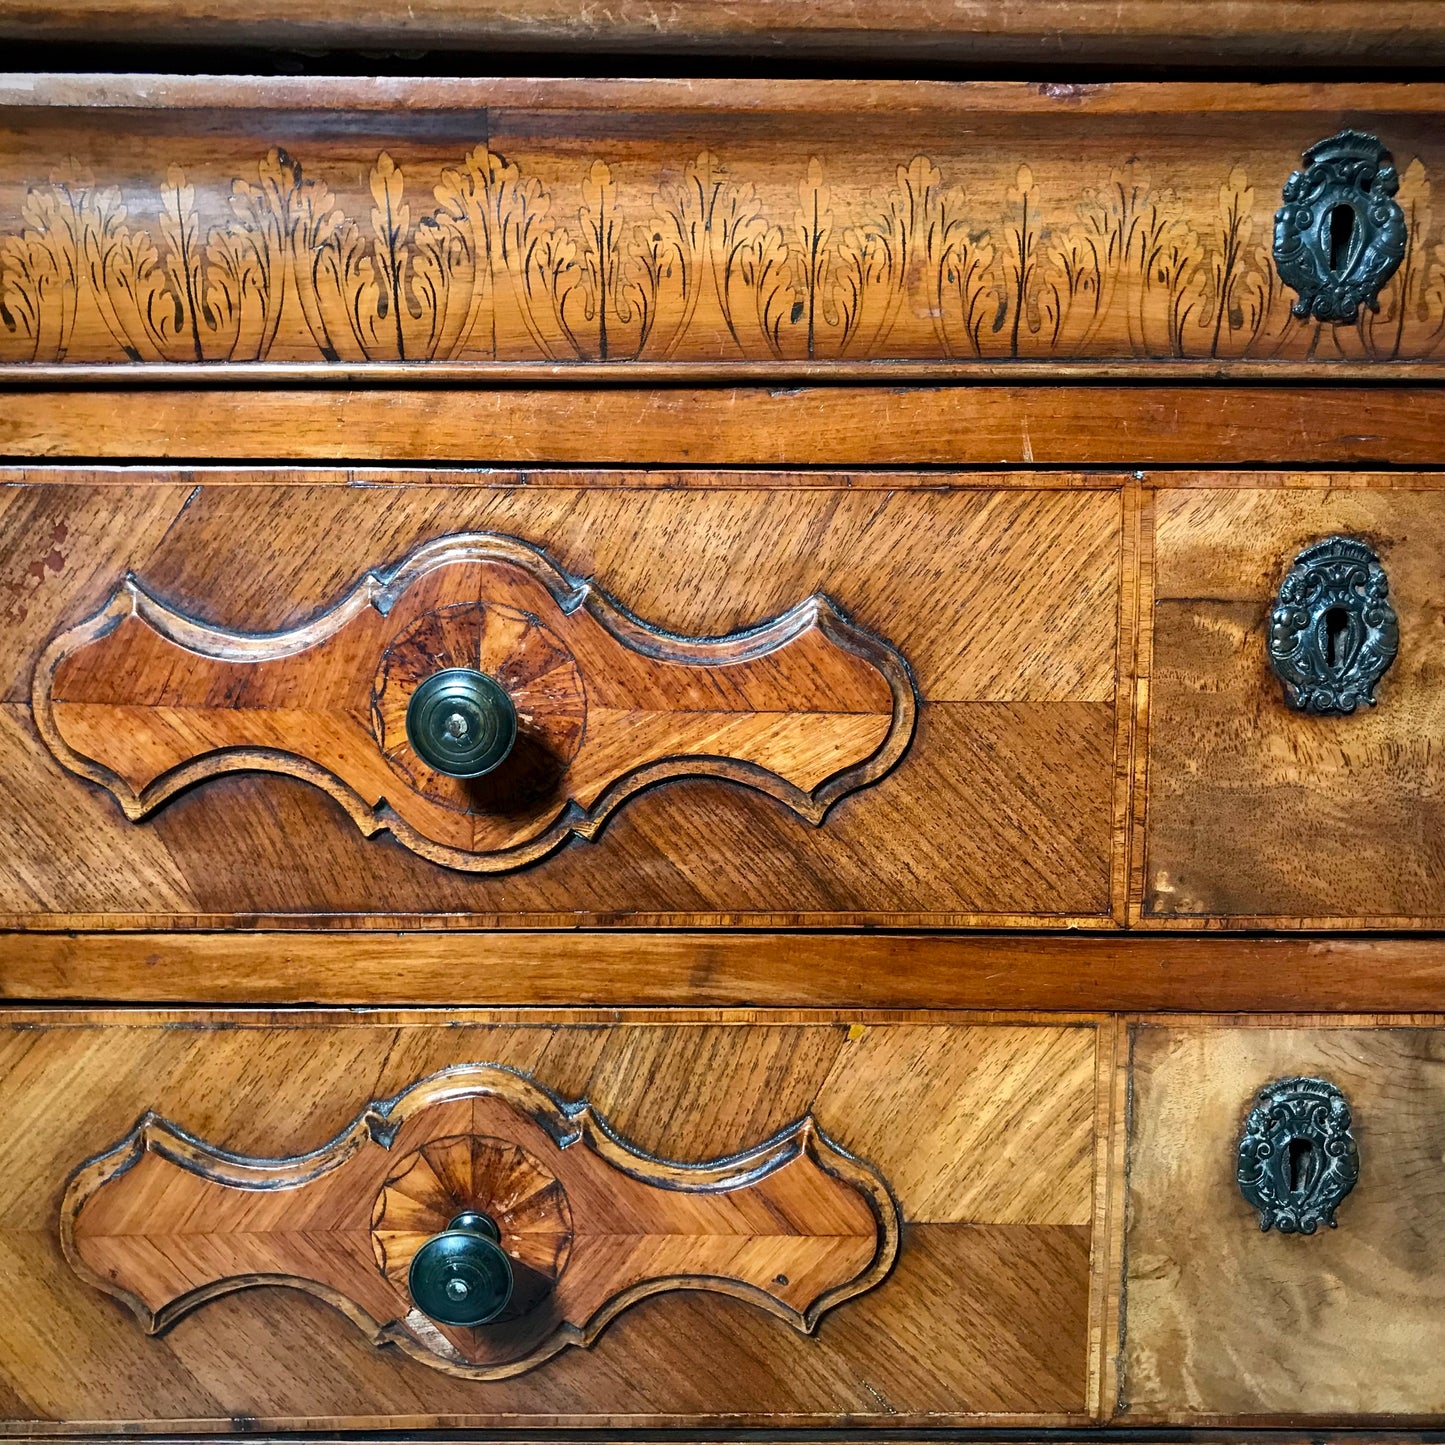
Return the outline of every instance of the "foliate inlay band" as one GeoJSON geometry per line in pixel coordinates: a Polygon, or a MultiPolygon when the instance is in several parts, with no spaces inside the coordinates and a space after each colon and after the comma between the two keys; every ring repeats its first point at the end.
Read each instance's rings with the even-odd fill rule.
{"type": "Polygon", "coordinates": [[[226,182],[229,215],[207,211],[196,185],[177,164],[151,189],[123,189],[65,169],[27,191],[18,220],[0,240],[0,362],[727,362],[1070,359],[1428,359],[1445,342],[1445,240],[1432,225],[1429,178],[1419,157],[1402,170],[1397,199],[1415,256],[1389,284],[1384,312],[1318,337],[1316,322],[1299,320],[1270,255],[1266,203],[1280,179],[1222,168],[1206,204],[1185,201],[1135,158],[1083,180],[1020,156],[1007,182],[961,185],[927,154],[899,158],[892,183],[879,189],[803,153],[786,203],[763,195],[758,179],[713,151],[675,157],[651,183],[598,156],[561,178],[530,175],[521,163],[480,145],[435,172],[379,151],[367,174],[367,200],[345,199],[280,147],[226,182]]]}

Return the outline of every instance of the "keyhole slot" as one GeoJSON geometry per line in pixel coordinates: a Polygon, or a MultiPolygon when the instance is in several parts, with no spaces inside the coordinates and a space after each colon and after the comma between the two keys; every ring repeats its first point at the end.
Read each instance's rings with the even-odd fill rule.
{"type": "Polygon", "coordinates": [[[1327,609],[1324,619],[1326,663],[1333,670],[1337,670],[1343,666],[1349,654],[1352,630],[1352,617],[1347,608],[1336,606],[1327,609]]]}
{"type": "Polygon", "coordinates": [[[1312,1179],[1314,1162],[1314,1144],[1307,1138],[1292,1138],[1289,1142],[1285,1156],[1285,1185],[1290,1194],[1296,1194],[1307,1188],[1312,1179]]]}
{"type": "Polygon", "coordinates": [[[1358,217],[1350,204],[1340,204],[1331,209],[1328,225],[1329,247],[1329,265],[1332,272],[1339,274],[1347,267],[1352,257],[1354,236],[1358,217]]]}

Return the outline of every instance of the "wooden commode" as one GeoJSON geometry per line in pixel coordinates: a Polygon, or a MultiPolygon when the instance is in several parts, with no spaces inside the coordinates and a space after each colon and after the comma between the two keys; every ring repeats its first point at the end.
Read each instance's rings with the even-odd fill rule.
{"type": "Polygon", "coordinates": [[[1160,1438],[1160,1431],[1420,1432],[1445,1428],[1445,208],[1445,24],[1432,4],[1196,5],[935,4],[618,7],[345,2],[309,17],[271,0],[145,8],[73,0],[0,20],[16,56],[0,84],[0,1048],[0,1433],[6,1436],[516,1439],[799,1441],[1160,1438]]]}

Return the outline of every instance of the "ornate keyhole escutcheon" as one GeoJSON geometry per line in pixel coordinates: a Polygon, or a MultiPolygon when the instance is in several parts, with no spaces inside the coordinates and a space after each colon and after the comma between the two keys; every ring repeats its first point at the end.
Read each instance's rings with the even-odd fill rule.
{"type": "Polygon", "coordinates": [[[1398,619],[1388,597],[1388,579],[1375,551],[1362,540],[1336,536],[1322,540],[1301,551],[1281,585],[1270,620],[1267,651],[1272,669],[1283,685],[1286,702],[1298,711],[1329,716],[1350,714],[1362,705],[1375,705],[1374,688],[1396,657],[1399,641],[1398,619]]]}
{"type": "Polygon", "coordinates": [[[1275,216],[1274,259],[1281,279],[1299,294],[1292,308],[1294,316],[1326,322],[1354,322],[1361,304],[1378,311],[1380,291],[1403,261],[1408,235],[1404,213],[1395,198],[1399,183],[1388,149],[1374,136],[1347,129],[1304,152],[1305,169],[1293,172],[1283,188],[1283,203],[1275,216]]]}
{"type": "Polygon", "coordinates": [[[1238,1149],[1238,1185],[1246,1201],[1259,1212],[1261,1230],[1312,1235],[1322,1225],[1337,1228],[1336,1208],[1355,1186],[1359,1172],[1358,1151],[1351,1131],[1352,1111],[1341,1090],[1326,1080],[1309,1077],[1291,1077],[1272,1082],[1261,1090],[1245,1122],[1238,1149]]]}

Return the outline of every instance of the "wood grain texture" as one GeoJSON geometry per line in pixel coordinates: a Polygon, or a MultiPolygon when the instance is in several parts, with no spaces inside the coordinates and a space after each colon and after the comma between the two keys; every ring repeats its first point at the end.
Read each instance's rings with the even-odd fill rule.
{"type": "Polygon", "coordinates": [[[674,0],[664,8],[629,0],[597,10],[546,0],[418,0],[403,11],[374,0],[343,0],[321,12],[306,12],[274,0],[174,4],[155,0],[53,0],[45,5],[15,3],[0,16],[0,36],[13,40],[101,43],[360,48],[395,46],[493,51],[628,52],[829,58],[965,60],[972,64],[1021,63],[1223,64],[1264,68],[1307,62],[1393,67],[1428,64],[1445,58],[1445,27],[1430,0],[1340,0],[1303,4],[1295,0],[1219,0],[1204,7],[1182,0],[1113,0],[1109,4],[1061,0],[1034,0],[1026,7],[993,0],[835,0],[811,4],[740,0],[721,7],[707,0],[674,0]]]}
{"type": "Polygon", "coordinates": [[[1317,474],[1306,487],[1195,480],[1157,493],[1149,732],[1148,817],[1143,907],[1145,921],[1181,926],[1432,927],[1445,915],[1445,861],[1438,850],[1440,765],[1436,741],[1445,725],[1439,682],[1445,651],[1438,622],[1444,605],[1438,561],[1445,538],[1445,510],[1435,489],[1412,490],[1406,477],[1381,490],[1317,474]],[[1403,632],[1399,657],[1378,690],[1378,706],[1344,718],[1315,717],[1290,710],[1265,658],[1265,632],[1278,587],[1297,553],[1308,543],[1336,533],[1363,537],[1381,552],[1403,632]]]}
{"type": "Polygon", "coordinates": [[[1110,922],[1117,622],[1121,579],[1121,508],[1117,491],[999,486],[991,476],[930,477],[928,488],[855,492],[844,475],[827,485],[753,487],[747,473],[689,490],[633,484],[633,477],[432,473],[401,486],[310,486],[308,473],[274,470],[269,480],[212,478],[190,492],[171,471],[136,476],[138,518],[155,517],[160,536],[132,525],[126,490],[72,476],[66,485],[18,485],[1,492],[0,573],[15,600],[16,624],[2,638],[6,775],[15,802],[0,822],[10,872],[0,886],[4,919],[64,928],[106,914],[113,926],[287,917],[300,925],[413,917],[458,924],[829,922],[1110,922]],[[600,577],[622,607],[671,633],[719,637],[820,592],[908,659],[920,701],[916,734],[903,763],[877,784],[836,802],[822,830],[757,791],[710,779],[676,782],[635,797],[592,846],[575,844],[505,880],[449,873],[388,840],[363,841],[333,800],[298,779],[235,773],[179,795],[142,825],[128,825],[106,793],[61,771],[32,729],[29,685],[45,647],[66,626],[98,611],[132,571],[189,618],[233,632],[276,633],[307,623],[379,564],[456,530],[508,533],[541,548],[566,573],[600,577]],[[70,536],[86,541],[71,586],[70,536]]]}
{"type": "MultiPolygon", "coordinates": [[[[1095,1427],[1051,1429],[1046,1436],[1028,1437],[1010,1433],[979,1431],[970,1436],[975,1445],[1017,1445],[1022,1438],[1029,1445],[1041,1445],[1044,1440],[1062,1445],[1079,1445],[1112,1437],[1095,1427]]],[[[1357,1431],[1324,1428],[1308,1431],[1285,1429],[1272,1430],[1266,1438],[1278,1445],[1346,1445],[1360,1437],[1357,1431]]],[[[826,1440],[832,1445],[860,1445],[874,1437],[866,1426],[826,1431],[799,1431],[794,1438],[802,1445],[819,1445],[826,1440]]],[[[504,1431],[490,1432],[459,1430],[450,1435],[460,1445],[511,1445],[511,1438],[504,1431]]],[[[1392,1445],[1433,1445],[1433,1430],[1392,1428],[1388,1437],[1392,1445]]],[[[1172,1432],[1142,1430],[1127,1437],[1141,1445],[1169,1445],[1179,1437],[1172,1432]]],[[[195,1445],[216,1438],[193,1431],[167,1433],[167,1445],[195,1445]]],[[[306,1437],[317,1445],[347,1445],[347,1436],[317,1430],[306,1437]]],[[[900,1431],[889,1436],[898,1445],[926,1445],[932,1436],[900,1431]]],[[[287,1437],[259,1430],[246,1436],[258,1445],[287,1445],[287,1437]]],[[[53,1432],[7,1431],[6,1438],[22,1441],[54,1440],[53,1432]]],[[[670,1437],[678,1445],[709,1445],[709,1436],[677,1432],[670,1437]]],[[[541,1445],[564,1445],[566,1434],[542,1431],[532,1436],[541,1445]]],[[[86,1438],[112,1445],[136,1437],[95,1431],[86,1438]]],[[[1201,1444],[1231,1438],[1224,1431],[1200,1431],[1194,1436],[1201,1444]]]]}
{"type": "Polygon", "coordinates": [[[455,1065],[365,1108],[353,1123],[320,1150],[285,1158],[246,1158],[211,1147],[149,1111],[125,1139],[74,1175],[60,1210],[61,1247],[80,1278],[128,1304],[149,1333],[159,1333],[210,1301],[235,1290],[284,1285],[307,1291],[339,1308],[377,1346],[392,1345],[431,1367],[468,1379],[496,1380],[528,1372],[569,1346],[590,1346],[623,1309],[668,1290],[697,1289],[735,1296],[810,1334],[825,1311],[877,1285],[895,1263],[899,1221],[888,1186],[873,1170],[837,1148],[808,1116],[745,1153],[705,1162],[674,1163],[634,1150],[585,1101],[563,1101],[529,1077],[497,1065],[455,1065]],[[408,1266],[427,1240],[468,1209],[493,1219],[518,1281],[511,1303],[499,1319],[481,1328],[459,1328],[426,1318],[408,1293],[408,1266]]]}
{"type": "Polygon", "coordinates": [[[145,818],[182,789],[228,772],[273,772],[302,778],[334,796],[366,836],[386,829],[408,848],[447,867],[494,873],[535,862],[572,837],[594,839],[614,811],[640,790],[675,778],[717,777],[762,791],[817,826],[837,799],[886,775],[911,740],[917,705],[905,659],[852,624],[827,597],[814,595],[776,617],[719,638],[690,638],[651,628],[590,581],[566,575],[529,544],[501,533],[435,538],[383,572],[371,572],[323,612],[292,631],[245,634],[200,623],[155,597],[131,574],[104,609],[56,639],[36,667],[32,714],[45,742],[64,766],[110,790],[133,822],[145,818]],[[517,712],[517,744],[485,780],[450,778],[429,765],[409,740],[408,706],[425,678],[448,669],[477,669],[501,683],[517,712]]]}
{"type": "Polygon", "coordinates": [[[1150,751],[1151,689],[1155,625],[1152,611],[1156,605],[1156,491],[1142,485],[1137,500],[1137,538],[1134,594],[1137,623],[1132,670],[1133,709],[1131,739],[1130,814],[1127,838],[1128,878],[1125,920],[1128,927],[1141,922],[1146,883],[1150,751]]]}
{"type": "Polygon", "coordinates": [[[1131,1078],[1127,1060],[1132,1041],[1129,1019],[1116,1016],[1109,1031],[1109,1068],[1100,1070],[1100,1117],[1108,1118],[1108,1129],[1098,1137],[1100,1164],[1096,1174],[1096,1219],[1098,1223],[1093,1253],[1095,1277],[1093,1380],[1097,1413],[1102,1420],[1114,1416],[1120,1400],[1119,1376],[1125,1316],[1125,1293],[1123,1287],[1125,1229],[1127,1222],[1127,1157],[1131,1078]]]}
{"type": "Polygon", "coordinates": [[[1264,362],[1285,375],[1398,362],[1438,368],[1445,346],[1445,244],[1429,198],[1445,163],[1435,122],[1445,93],[1428,87],[1065,86],[826,83],[277,80],[26,77],[0,92],[0,365],[408,364],[472,367],[658,363],[677,373],[759,363],[783,376],[795,367],[929,362],[961,375],[998,362],[1187,363],[1200,372],[1264,362]],[[1410,235],[1405,263],[1356,324],[1323,325],[1296,319],[1269,250],[1281,188],[1307,148],[1337,131],[1342,115],[1392,148],[1410,235]]]}
{"type": "Polygon", "coordinates": [[[0,999],[81,1003],[98,997],[126,1004],[244,1004],[594,1006],[730,1006],[1242,1012],[1415,1012],[1436,1008],[1445,993],[1445,944],[1426,936],[1292,936],[1202,937],[1160,933],[1012,934],[633,932],[242,932],[225,933],[12,933],[0,935],[0,999]]]}
{"type": "Polygon", "coordinates": [[[1121,496],[1123,506],[1122,585],[1120,598],[1115,731],[1112,831],[1114,841],[1111,878],[1112,918],[1119,926],[1129,926],[1137,836],[1135,800],[1142,740],[1147,732],[1147,711],[1141,712],[1138,695],[1139,666],[1143,649],[1144,620],[1141,615],[1152,555],[1152,532],[1148,496],[1141,484],[1143,474],[1137,471],[1124,485],[1121,496]]]}
{"type": "MultiPolygon", "coordinates": [[[[1059,386],[715,388],[417,388],[413,370],[391,374],[376,388],[298,387],[295,367],[268,372],[264,425],[258,425],[255,391],[231,387],[27,389],[24,404],[0,411],[0,446],[12,458],[183,462],[197,481],[211,474],[210,461],[289,461],[363,465],[311,473],[316,483],[381,485],[416,479],[407,471],[364,466],[365,462],[668,467],[895,468],[849,473],[852,488],[904,488],[931,485],[923,467],[1094,467],[1306,465],[1435,466],[1445,432],[1445,391],[1417,386],[1333,387],[1324,406],[1319,392],[1301,387],[1059,386]]],[[[7,479],[134,483],[135,473],[113,468],[54,470],[34,467],[0,473],[7,479]]],[[[690,488],[735,484],[735,479],[694,470],[634,475],[629,485],[690,488]]],[[[994,485],[1116,485],[1110,478],[1004,472],[994,485]]],[[[827,472],[791,470],[755,475],[748,484],[760,487],[829,484],[827,472]]],[[[1048,362],[1043,374],[1057,383],[1078,372],[1048,362]]],[[[1369,485],[1391,485],[1376,471],[1369,485]]]]}
{"type": "Polygon", "coordinates": [[[1087,1371],[1099,1057],[1093,1023],[922,1015],[909,1020],[816,1014],[531,1014],[422,1013],[154,1014],[10,1011],[0,1034],[0,1064],[12,1126],[0,1143],[0,1269],[14,1313],[0,1337],[0,1392],[15,1403],[6,1429],[229,1429],[241,1417],[257,1428],[368,1428],[809,1424],[1083,1423],[1089,1415],[1087,1371]],[[810,1337],[725,1294],[671,1293],[641,1301],[618,1317],[590,1350],[567,1350],[522,1379],[479,1381],[438,1373],[395,1351],[378,1350],[325,1303],[295,1290],[254,1289],[216,1299],[150,1339],[126,1310],[74,1278],[53,1227],[69,1172],[149,1107],[232,1154],[269,1156],[321,1147],[354,1116],[357,1094],[385,1096],[443,1066],[484,1061],[523,1071],[566,1097],[585,1096],[636,1149],[686,1162],[749,1149],[808,1115],[846,1150],[891,1171],[903,1226],[898,1262],[886,1281],[826,1315],[810,1337]],[[68,1106],[53,1107],[63,1080],[68,1106]]]}
{"type": "Polygon", "coordinates": [[[1119,1383],[1124,1421],[1269,1420],[1271,1424],[1438,1416],[1445,1404],[1438,1362],[1445,1339],[1441,1229],[1445,1198],[1439,1162],[1445,1147],[1441,1086],[1445,1037],[1438,1028],[1242,1028],[1181,1020],[1137,1028],[1134,1032],[1125,1283],[1126,1330],[1119,1383]],[[1274,1079],[1302,1074],[1326,1078],[1343,1090],[1352,1107],[1361,1161],[1360,1181],[1339,1209],[1339,1227],[1313,1236],[1266,1234],[1235,1184],[1237,1136],[1258,1089],[1274,1079]]]}

